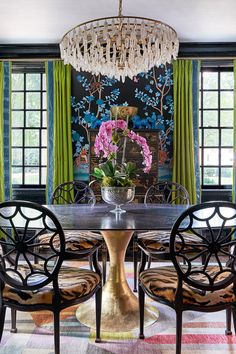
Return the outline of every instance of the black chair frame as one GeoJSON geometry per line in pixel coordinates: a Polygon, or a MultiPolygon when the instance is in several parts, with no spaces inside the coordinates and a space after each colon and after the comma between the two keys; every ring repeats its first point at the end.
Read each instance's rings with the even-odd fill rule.
{"type": "MultiPolygon", "coordinates": [[[[67,182],[63,183],[57,186],[54,191],[51,200],[51,204],[88,204],[92,206],[96,204],[96,198],[94,193],[91,187],[82,181],[74,180],[67,182]]],[[[79,257],[84,253],[84,258],[88,257],[91,269],[93,269],[94,262],[96,262],[96,268],[100,266],[98,262],[98,253],[99,249],[102,249],[102,265],[103,285],[106,280],[106,254],[103,250],[104,246],[104,242],[102,240],[101,242],[88,250],[81,250],[79,257]],[[93,255],[95,252],[97,256],[93,257],[93,255]]],[[[77,258],[77,252],[72,252],[66,251],[66,257],[68,260],[77,258]]]]}
{"type": "Polygon", "coordinates": [[[51,203],[54,204],[88,204],[95,205],[96,203],[96,198],[93,191],[90,186],[88,186],[85,182],[73,180],[73,181],[66,182],[61,184],[56,187],[54,191],[51,199],[51,203]]]}
{"type": "MultiPolygon", "coordinates": [[[[144,204],[182,204],[189,205],[189,195],[185,187],[184,188],[181,184],[169,181],[160,181],[155,184],[149,187],[145,195],[144,200],[144,204]]],[[[133,291],[137,293],[137,278],[138,258],[138,254],[139,248],[141,251],[142,267],[140,264],[138,272],[145,266],[144,260],[148,261],[147,267],[150,268],[152,258],[155,259],[165,260],[169,259],[169,255],[165,252],[158,252],[152,251],[146,248],[138,238],[138,234],[136,231],[133,237],[133,253],[134,275],[134,287],[133,291]],[[149,258],[142,257],[143,251],[149,258]]]]}
{"type": "MultiPolygon", "coordinates": [[[[214,305],[204,306],[185,304],[183,302],[183,282],[194,288],[204,293],[220,290],[232,285],[236,295],[236,239],[232,239],[236,231],[236,204],[229,202],[222,202],[209,202],[193,206],[184,211],[173,226],[170,238],[170,256],[177,274],[177,286],[175,294],[175,300],[173,303],[156,296],[145,288],[142,282],[139,281],[140,326],[140,338],[144,339],[144,311],[145,293],[154,300],[169,306],[175,310],[176,314],[176,354],[181,354],[182,320],[182,313],[187,310],[205,312],[213,312],[226,310],[226,334],[231,334],[231,311],[232,309],[234,326],[236,332],[236,302],[232,302],[214,305]],[[195,235],[198,242],[193,244],[186,243],[181,233],[185,231],[190,232],[195,235]],[[209,271],[211,265],[210,262],[213,256],[220,270],[215,274],[211,275],[209,271]],[[193,262],[198,259],[201,260],[202,254],[206,255],[204,264],[200,263],[197,271],[193,266],[193,262]],[[208,209],[210,216],[203,217],[199,211],[208,209]],[[206,281],[202,281],[195,278],[196,272],[202,276],[206,281]],[[199,231],[203,229],[209,231],[210,237],[203,236],[206,234],[199,231]],[[224,215],[224,208],[232,211],[232,214],[224,215]],[[218,218],[219,224],[214,224],[214,219],[218,218]],[[225,272],[225,277],[221,281],[220,276],[225,272]],[[229,251],[229,247],[233,247],[233,252],[229,251]],[[229,261],[224,261],[226,256],[229,261]],[[196,228],[196,223],[200,224],[196,228]],[[197,245],[198,251],[195,250],[197,245]]],[[[147,255],[143,252],[141,263],[141,276],[147,259],[147,255]]]]}
{"type": "MultiPolygon", "coordinates": [[[[90,293],[72,300],[61,301],[60,290],[58,282],[58,276],[62,264],[65,259],[65,242],[64,233],[60,224],[55,215],[48,209],[42,206],[32,202],[22,201],[9,201],[0,204],[0,245],[2,249],[0,256],[0,341],[1,341],[4,325],[6,309],[8,306],[12,311],[12,332],[16,332],[16,311],[31,311],[48,310],[54,313],[54,345],[56,354],[60,354],[60,313],[63,309],[83,302],[90,298],[95,294],[96,304],[96,342],[100,342],[101,301],[102,292],[101,287],[101,280],[90,293]],[[28,304],[22,304],[15,301],[5,301],[2,295],[5,286],[7,285],[14,289],[25,291],[36,291],[51,283],[53,286],[54,293],[52,303],[28,304]],[[38,246],[37,239],[38,235],[42,234],[47,230],[53,234],[49,241],[50,255],[36,255],[35,250],[38,246]],[[27,237],[28,232],[36,227],[32,225],[36,222],[41,225],[33,236],[27,237]],[[35,263],[34,259],[35,255],[39,257],[43,267],[38,270],[34,267],[35,263]],[[55,237],[60,238],[60,248],[54,248],[53,243],[55,237]],[[27,267],[27,275],[20,273],[20,267],[24,263],[27,267]],[[50,261],[52,263],[49,268],[50,261]],[[9,263],[9,256],[11,258],[9,263]]],[[[94,253],[94,265],[98,274],[101,276],[100,268],[96,265],[96,256],[94,253]]]]}

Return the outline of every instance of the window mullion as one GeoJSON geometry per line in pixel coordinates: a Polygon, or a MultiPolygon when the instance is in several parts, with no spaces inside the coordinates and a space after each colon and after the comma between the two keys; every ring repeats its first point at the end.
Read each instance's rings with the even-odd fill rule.
{"type": "MultiPolygon", "coordinates": [[[[33,72],[32,70],[28,72],[26,67],[24,71],[12,71],[12,75],[16,75],[16,77],[11,79],[14,80],[15,87],[12,87],[12,94],[16,96],[12,98],[14,109],[12,107],[12,112],[23,112],[21,113],[15,113],[14,122],[12,129],[12,131],[21,131],[22,136],[20,140],[15,140],[12,149],[15,158],[12,171],[13,173],[14,182],[13,188],[20,187],[32,187],[34,188],[40,186],[44,187],[42,176],[43,171],[42,166],[43,159],[42,150],[43,139],[42,135],[43,125],[43,70],[33,72]],[[22,162],[20,159],[17,154],[21,154],[22,162]],[[22,114],[22,116],[18,118],[18,114],[22,114]],[[32,173],[29,179],[29,173],[32,173]],[[32,77],[28,77],[28,75],[32,75],[32,77]],[[36,143],[35,137],[38,139],[36,143]],[[37,150],[39,154],[35,154],[37,150]],[[38,74],[35,76],[31,74],[38,74]]],[[[20,139],[19,134],[15,133],[15,139],[20,139]]]]}
{"type": "Polygon", "coordinates": [[[42,114],[43,102],[43,98],[42,89],[43,91],[42,82],[42,72],[40,75],[40,86],[41,90],[40,101],[40,121],[39,138],[39,147],[40,145],[39,152],[39,183],[41,186],[42,180],[42,167],[41,169],[42,161],[42,114]]]}
{"type": "Polygon", "coordinates": [[[24,73],[24,120],[23,129],[23,133],[22,154],[23,161],[22,162],[23,167],[22,168],[22,184],[25,185],[25,135],[26,129],[25,131],[26,123],[26,73],[24,73]]]}
{"type": "Polygon", "coordinates": [[[232,139],[231,135],[227,131],[232,130],[232,122],[227,125],[227,113],[224,113],[224,117],[220,114],[223,112],[232,111],[231,104],[231,96],[226,92],[233,92],[233,75],[223,74],[224,72],[233,73],[233,68],[226,68],[221,66],[221,64],[217,67],[209,67],[201,68],[201,73],[200,78],[201,82],[200,97],[201,102],[200,115],[200,133],[202,138],[201,151],[201,183],[203,187],[208,188],[214,187],[217,188],[229,187],[232,176],[232,172],[229,172],[232,167],[231,158],[224,152],[232,148],[227,140],[228,135],[232,139]],[[217,149],[218,165],[215,165],[215,162],[213,158],[214,154],[212,149],[217,149]],[[204,158],[204,151],[207,156],[207,162],[204,158]],[[216,144],[216,133],[218,136],[218,141],[216,144]],[[216,102],[218,107],[214,107],[216,102]],[[209,116],[210,121],[207,120],[209,116]],[[216,168],[217,172],[213,170],[216,168]]]}
{"type": "Polygon", "coordinates": [[[221,185],[221,137],[220,118],[221,100],[220,98],[221,94],[220,76],[220,71],[218,71],[218,122],[219,140],[219,185],[221,185]]]}
{"type": "Polygon", "coordinates": [[[204,150],[204,136],[203,119],[203,71],[201,71],[201,109],[201,128],[202,126],[201,133],[202,134],[201,136],[202,140],[201,138],[202,144],[201,142],[202,147],[201,152],[201,165],[202,163],[201,172],[201,185],[205,184],[204,183],[204,150]]]}

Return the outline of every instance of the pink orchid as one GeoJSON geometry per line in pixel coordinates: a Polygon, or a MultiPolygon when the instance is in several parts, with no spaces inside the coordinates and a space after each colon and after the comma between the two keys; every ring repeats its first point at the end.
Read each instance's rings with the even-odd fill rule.
{"type": "Polygon", "coordinates": [[[127,129],[127,125],[126,121],[122,120],[118,120],[114,122],[116,122],[116,128],[118,128],[122,130],[123,130],[127,129]]]}
{"type": "Polygon", "coordinates": [[[123,136],[127,136],[129,138],[134,142],[139,145],[141,149],[141,153],[143,157],[144,172],[147,173],[150,171],[152,162],[152,154],[145,138],[141,136],[133,131],[128,129],[126,121],[119,119],[121,120],[112,120],[104,122],[101,125],[95,141],[94,148],[95,154],[100,157],[107,158],[111,158],[112,155],[118,151],[118,146],[112,141],[113,135],[115,132],[123,136]]]}

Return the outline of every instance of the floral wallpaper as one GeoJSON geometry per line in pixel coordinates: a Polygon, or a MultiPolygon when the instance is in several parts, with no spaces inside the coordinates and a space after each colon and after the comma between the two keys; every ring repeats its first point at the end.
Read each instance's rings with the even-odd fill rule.
{"type": "Polygon", "coordinates": [[[80,72],[72,71],[72,95],[71,99],[72,111],[72,134],[74,165],[74,179],[89,181],[89,153],[88,128],[98,129],[101,123],[110,119],[110,108],[113,106],[133,106],[138,107],[138,114],[129,120],[129,127],[133,129],[159,129],[159,158],[158,171],[159,179],[171,179],[172,175],[173,111],[173,74],[171,65],[163,65],[159,67],[155,67],[146,73],[141,73],[131,80],[128,77],[124,83],[114,79],[102,76],[96,76],[86,72],[80,72]]]}

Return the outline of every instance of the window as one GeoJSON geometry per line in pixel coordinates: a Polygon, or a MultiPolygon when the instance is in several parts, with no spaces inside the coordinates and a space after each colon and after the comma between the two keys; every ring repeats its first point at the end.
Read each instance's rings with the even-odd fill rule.
{"type": "Polygon", "coordinates": [[[12,72],[12,95],[11,99],[12,111],[12,181],[13,187],[33,187],[44,186],[46,183],[47,145],[47,121],[46,117],[47,113],[46,100],[46,86],[44,69],[42,65],[30,67],[14,64],[12,72]]]}
{"type": "Polygon", "coordinates": [[[201,69],[200,86],[200,109],[199,113],[200,127],[200,159],[201,181],[202,188],[231,188],[233,180],[233,107],[234,87],[233,68],[223,67],[203,68],[201,69]]]}

